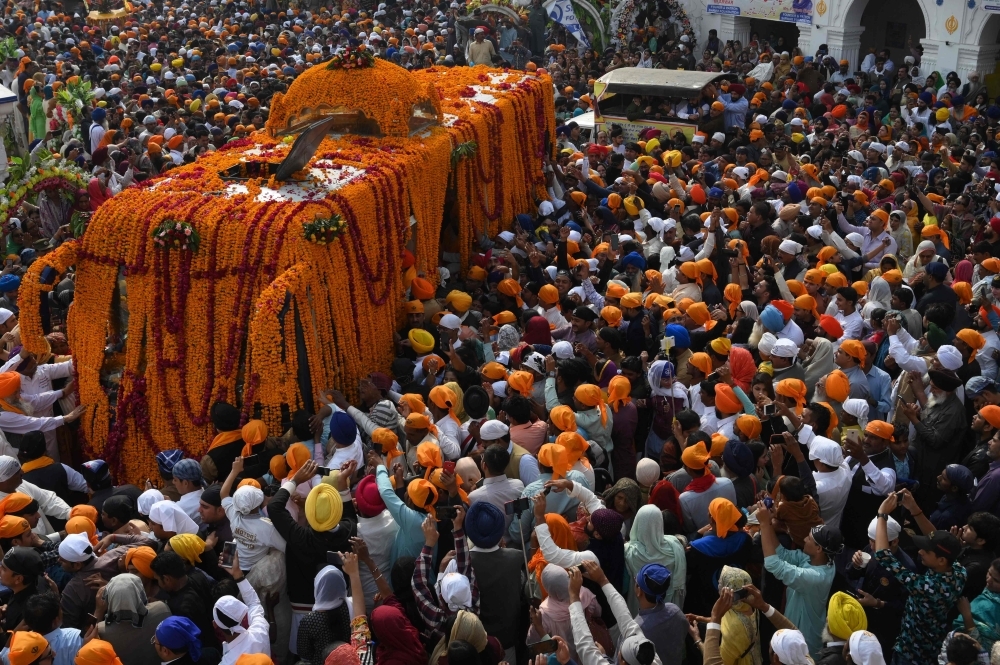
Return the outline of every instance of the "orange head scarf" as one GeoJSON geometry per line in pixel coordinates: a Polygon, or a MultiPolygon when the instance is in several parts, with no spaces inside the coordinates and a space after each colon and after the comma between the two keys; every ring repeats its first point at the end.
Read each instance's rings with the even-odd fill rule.
{"type": "Polygon", "coordinates": [[[549,420],[562,432],[575,432],[577,428],[575,417],[575,412],[568,406],[564,405],[560,405],[549,411],[549,420]]]}
{"type": "Polygon", "coordinates": [[[805,383],[798,379],[784,379],[775,384],[775,393],[795,400],[796,404],[796,414],[801,415],[805,401],[807,390],[805,383]]]}
{"type": "Polygon", "coordinates": [[[96,535],[96,524],[87,517],[79,516],[69,518],[65,525],[65,529],[68,534],[75,534],[86,533],[92,545],[96,546],[98,542],[96,535]]]}
{"type": "Polygon", "coordinates": [[[252,454],[252,447],[261,443],[265,440],[268,434],[268,429],[265,423],[261,420],[249,420],[239,433],[245,444],[241,452],[241,456],[246,457],[252,454]]]}
{"type": "Polygon", "coordinates": [[[972,292],[971,285],[967,282],[954,282],[951,287],[958,297],[959,304],[964,305],[969,305],[972,300],[972,292]]]}
{"type": "MultiPolygon", "coordinates": [[[[578,547],[569,524],[562,515],[555,513],[547,513],[544,518],[554,544],[562,549],[572,551],[578,551],[578,547]]],[[[528,571],[535,574],[539,586],[543,591],[543,595],[547,595],[541,582],[542,572],[547,564],[541,549],[538,548],[528,564],[528,571]]]]}
{"type": "Polygon", "coordinates": [[[440,448],[437,444],[429,442],[425,442],[417,445],[416,459],[417,463],[425,469],[424,479],[428,479],[431,472],[434,469],[443,467],[443,458],[440,448]]]}
{"type": "Polygon", "coordinates": [[[508,378],[508,385],[513,389],[525,397],[530,397],[532,393],[534,381],[534,376],[529,372],[521,370],[512,373],[508,378]]]}
{"type": "Polygon", "coordinates": [[[86,518],[96,525],[99,517],[99,513],[95,507],[86,504],[82,504],[73,507],[70,512],[70,518],[81,516],[86,518]]]}
{"type": "Polygon", "coordinates": [[[744,414],[737,417],[736,422],[736,427],[749,439],[753,439],[760,436],[762,429],[762,424],[757,416],[744,414]]]}
{"type": "Polygon", "coordinates": [[[13,492],[0,501],[0,516],[8,514],[14,514],[28,507],[34,500],[29,496],[19,492],[13,492]]]}
{"type": "Polygon", "coordinates": [[[7,399],[19,391],[21,382],[21,377],[19,373],[12,371],[0,373],[0,407],[5,411],[21,414],[23,414],[22,410],[8,403],[7,399]]]}
{"type": "Polygon", "coordinates": [[[567,456],[567,461],[571,466],[579,460],[583,459],[589,447],[588,443],[581,435],[576,432],[564,432],[557,437],[555,444],[561,446],[565,449],[567,456]]]}
{"type": "Polygon", "coordinates": [[[122,665],[122,664],[111,643],[98,639],[94,639],[83,645],[77,653],[74,661],[75,665],[122,665]]]}
{"type": "Polygon", "coordinates": [[[741,511],[728,499],[719,497],[712,500],[709,505],[708,511],[712,521],[714,523],[717,537],[721,538],[725,538],[729,533],[738,531],[737,524],[742,515],[741,511]]]}
{"type": "Polygon", "coordinates": [[[540,449],[538,455],[538,461],[543,465],[552,469],[552,479],[557,480],[565,477],[572,465],[569,461],[569,456],[564,446],[557,444],[544,444],[540,449]]]}
{"type": "Polygon", "coordinates": [[[712,276],[713,282],[718,280],[718,275],[717,270],[713,262],[710,259],[707,258],[696,261],[695,264],[703,275],[712,276]]]}
{"type": "Polygon", "coordinates": [[[608,386],[608,404],[612,406],[613,410],[617,413],[620,407],[631,402],[630,391],[631,393],[631,385],[629,380],[625,376],[617,375],[612,378],[608,386]]]}
{"type": "Polygon", "coordinates": [[[696,368],[706,375],[710,374],[713,370],[711,359],[707,353],[703,352],[693,353],[688,362],[690,365],[696,368]]]}
{"type": "Polygon", "coordinates": [[[574,395],[575,399],[585,406],[599,408],[601,417],[601,422],[602,426],[607,426],[608,417],[606,404],[603,401],[600,388],[593,384],[582,384],[576,388],[574,395]]]}
{"type": "Polygon", "coordinates": [[[839,402],[843,402],[848,398],[850,389],[850,383],[848,377],[841,370],[837,369],[828,374],[824,383],[824,390],[829,398],[839,402]]]}
{"type": "Polygon", "coordinates": [[[691,261],[687,261],[680,265],[680,272],[690,279],[697,283],[700,287],[702,284],[701,272],[695,262],[691,261]]]}
{"type": "Polygon", "coordinates": [[[830,422],[825,435],[826,437],[830,437],[839,424],[839,420],[834,409],[832,407],[828,402],[817,402],[829,412],[830,416],[830,422]]]}
{"type": "Polygon", "coordinates": [[[815,298],[809,295],[801,295],[795,298],[794,304],[796,308],[807,310],[811,312],[816,322],[818,322],[821,316],[817,309],[817,304],[815,298]]]}
{"type": "Polygon", "coordinates": [[[435,506],[438,499],[438,493],[436,487],[429,480],[417,478],[411,481],[407,488],[407,493],[411,500],[417,507],[425,510],[432,518],[436,519],[436,511],[435,506]]]}
{"type": "MultiPolygon", "coordinates": [[[[444,472],[443,468],[436,468],[431,470],[428,479],[434,486],[442,490],[447,489],[443,483],[442,476],[444,472]]],[[[468,493],[458,485],[458,494],[464,504],[469,504],[468,493]]]]}
{"type": "Polygon", "coordinates": [[[972,329],[966,328],[956,332],[956,337],[962,341],[971,348],[971,354],[969,360],[970,363],[975,359],[977,352],[985,346],[986,342],[985,338],[978,332],[972,329]]]}
{"type": "Polygon", "coordinates": [[[700,441],[694,445],[686,447],[683,452],[681,458],[684,465],[692,469],[707,469],[710,456],[709,451],[703,442],[700,441]]]}
{"type": "Polygon", "coordinates": [[[305,463],[311,459],[311,455],[307,446],[300,442],[291,445],[288,449],[284,456],[285,462],[288,469],[286,479],[290,480],[295,474],[305,463]]]}
{"type": "Polygon", "coordinates": [[[444,385],[432,388],[429,394],[429,398],[434,405],[441,409],[446,409],[450,417],[454,420],[456,424],[461,425],[461,423],[455,412],[455,405],[458,399],[454,391],[444,385]]]}
{"type": "Polygon", "coordinates": [[[736,395],[732,387],[724,383],[718,383],[715,387],[715,404],[717,409],[724,415],[731,415],[740,412],[743,408],[742,403],[736,395]]]}
{"type": "Polygon", "coordinates": [[[154,574],[150,565],[152,561],[156,556],[156,552],[151,547],[145,546],[130,549],[126,552],[125,559],[126,567],[130,564],[136,568],[142,576],[148,579],[154,579],[154,574]]]}
{"type": "Polygon", "coordinates": [[[426,410],[426,406],[421,395],[414,393],[407,393],[400,396],[400,401],[406,404],[409,408],[411,413],[424,414],[426,410]]]}
{"type": "Polygon", "coordinates": [[[731,318],[736,317],[736,312],[742,300],[742,290],[738,284],[730,283],[725,286],[724,293],[724,297],[728,302],[728,308],[731,318]]]}

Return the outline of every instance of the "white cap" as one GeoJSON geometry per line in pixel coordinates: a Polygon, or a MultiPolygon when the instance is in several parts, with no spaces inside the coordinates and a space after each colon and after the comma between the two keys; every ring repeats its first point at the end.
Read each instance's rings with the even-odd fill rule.
{"type": "Polygon", "coordinates": [[[509,426],[497,420],[488,420],[480,425],[480,440],[497,440],[502,438],[509,433],[509,426]]]}
{"type": "Polygon", "coordinates": [[[814,460],[818,460],[829,466],[838,467],[844,462],[843,452],[840,445],[826,437],[816,436],[809,446],[809,459],[814,460]]]}
{"type": "MultiPolygon", "coordinates": [[[[901,534],[901,526],[895,519],[890,516],[887,521],[887,534],[889,541],[895,540],[901,534]]],[[[867,532],[869,539],[875,540],[876,534],[876,529],[878,518],[876,517],[869,524],[867,532]]]]}
{"type": "Polygon", "coordinates": [[[501,231],[498,235],[503,241],[509,243],[515,241],[515,234],[509,231],[501,231]]]}
{"type": "Polygon", "coordinates": [[[884,154],[888,148],[885,145],[875,141],[874,141],[869,144],[869,149],[875,150],[877,153],[884,154]]]}
{"type": "Polygon", "coordinates": [[[559,341],[554,344],[552,348],[552,355],[560,359],[569,359],[574,357],[574,351],[571,343],[567,341],[559,341]]]}
{"type": "Polygon", "coordinates": [[[87,534],[82,533],[68,535],[61,541],[58,549],[59,557],[65,560],[73,563],[77,563],[89,561],[94,555],[94,551],[87,534]]]}
{"type": "Polygon", "coordinates": [[[903,151],[908,152],[910,148],[909,143],[902,141],[900,141],[895,144],[895,148],[903,151]]]}
{"type": "Polygon", "coordinates": [[[545,357],[540,353],[534,352],[525,359],[522,360],[522,365],[527,367],[541,374],[545,374],[545,357]]]}
{"type": "Polygon", "coordinates": [[[712,139],[715,140],[725,143],[725,134],[721,132],[717,132],[712,135],[712,139]]]}
{"type": "Polygon", "coordinates": [[[942,345],[937,350],[936,355],[938,362],[946,369],[952,371],[957,371],[964,363],[961,352],[959,352],[957,348],[952,345],[942,345]]]}
{"type": "Polygon", "coordinates": [[[770,176],[771,179],[777,180],[780,182],[787,182],[788,178],[787,172],[780,170],[775,170],[770,176]]]}
{"type": "Polygon", "coordinates": [[[449,313],[444,315],[440,320],[439,325],[444,328],[451,330],[459,330],[461,327],[461,320],[458,316],[449,313]]]}
{"type": "Polygon", "coordinates": [[[846,240],[856,247],[859,248],[863,247],[864,239],[861,234],[854,232],[848,233],[845,237],[846,240]]]}
{"type": "Polygon", "coordinates": [[[746,181],[749,177],[749,172],[748,168],[740,166],[742,167],[736,167],[731,170],[732,174],[746,181]]]}
{"type": "Polygon", "coordinates": [[[0,324],[4,323],[14,315],[13,312],[5,308],[0,308],[0,324]]]}
{"type": "Polygon", "coordinates": [[[695,143],[704,143],[705,141],[705,136],[701,134],[695,134],[690,142],[695,143]]]}
{"type": "Polygon", "coordinates": [[[813,225],[806,229],[807,234],[815,239],[820,239],[823,231],[822,227],[818,225],[813,225]]]}
{"type": "Polygon", "coordinates": [[[766,332],[762,335],[758,345],[758,349],[760,353],[770,356],[777,341],[777,339],[771,332],[766,332]]]}
{"type": "Polygon", "coordinates": [[[785,338],[781,338],[776,341],[772,347],[768,355],[786,358],[793,358],[797,356],[799,350],[797,345],[792,340],[785,338]]]}
{"type": "Polygon", "coordinates": [[[856,161],[864,161],[864,156],[860,151],[856,150],[848,151],[847,156],[852,159],[856,161]]]}
{"type": "Polygon", "coordinates": [[[804,124],[803,123],[802,119],[798,117],[794,117],[790,122],[791,125],[796,126],[801,126],[804,124]]]}

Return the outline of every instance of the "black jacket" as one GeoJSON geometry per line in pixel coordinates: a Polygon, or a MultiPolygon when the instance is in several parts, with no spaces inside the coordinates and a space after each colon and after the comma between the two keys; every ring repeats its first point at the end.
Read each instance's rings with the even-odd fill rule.
{"type": "Polygon", "coordinates": [[[314,601],[313,581],[317,572],[327,565],[326,556],[327,551],[350,551],[351,547],[349,540],[357,532],[357,516],[352,502],[344,502],[342,520],[332,531],[318,532],[309,527],[304,527],[295,522],[286,507],[291,494],[282,487],[268,505],[268,514],[274,526],[286,542],[286,562],[288,595],[291,603],[311,605],[314,601]]]}

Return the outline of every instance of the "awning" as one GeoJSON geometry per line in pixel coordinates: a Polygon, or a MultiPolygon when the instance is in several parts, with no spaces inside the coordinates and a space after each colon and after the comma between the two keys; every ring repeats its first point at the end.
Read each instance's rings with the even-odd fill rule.
{"type": "Polygon", "coordinates": [[[595,83],[595,95],[598,100],[616,94],[653,95],[665,97],[678,97],[687,98],[697,95],[706,85],[718,81],[735,79],[735,75],[712,72],[639,68],[620,68],[611,71],[598,79],[595,83]]]}

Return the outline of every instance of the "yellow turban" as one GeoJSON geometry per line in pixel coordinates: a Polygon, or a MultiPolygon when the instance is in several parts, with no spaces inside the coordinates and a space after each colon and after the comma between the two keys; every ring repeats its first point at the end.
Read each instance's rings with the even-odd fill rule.
{"type": "Polygon", "coordinates": [[[326,532],[331,530],[340,523],[343,513],[343,504],[339,492],[330,485],[322,483],[313,487],[307,497],[305,505],[305,512],[308,523],[316,532],[326,532]]]}
{"type": "Polygon", "coordinates": [[[841,640],[848,640],[854,632],[867,630],[868,625],[865,610],[856,599],[842,592],[836,592],[829,601],[827,617],[829,632],[835,637],[841,640]]]}
{"type": "Polygon", "coordinates": [[[472,297],[467,293],[458,290],[454,290],[449,292],[446,298],[446,303],[450,305],[460,314],[467,312],[472,302],[472,297]]]}
{"type": "Polygon", "coordinates": [[[418,354],[426,354],[431,352],[434,347],[434,338],[429,332],[423,329],[416,328],[409,330],[408,338],[414,351],[418,354]]]}
{"type": "Polygon", "coordinates": [[[205,549],[205,541],[198,536],[193,534],[178,534],[169,539],[169,543],[174,552],[190,564],[194,565],[201,562],[201,555],[205,549]]]}

